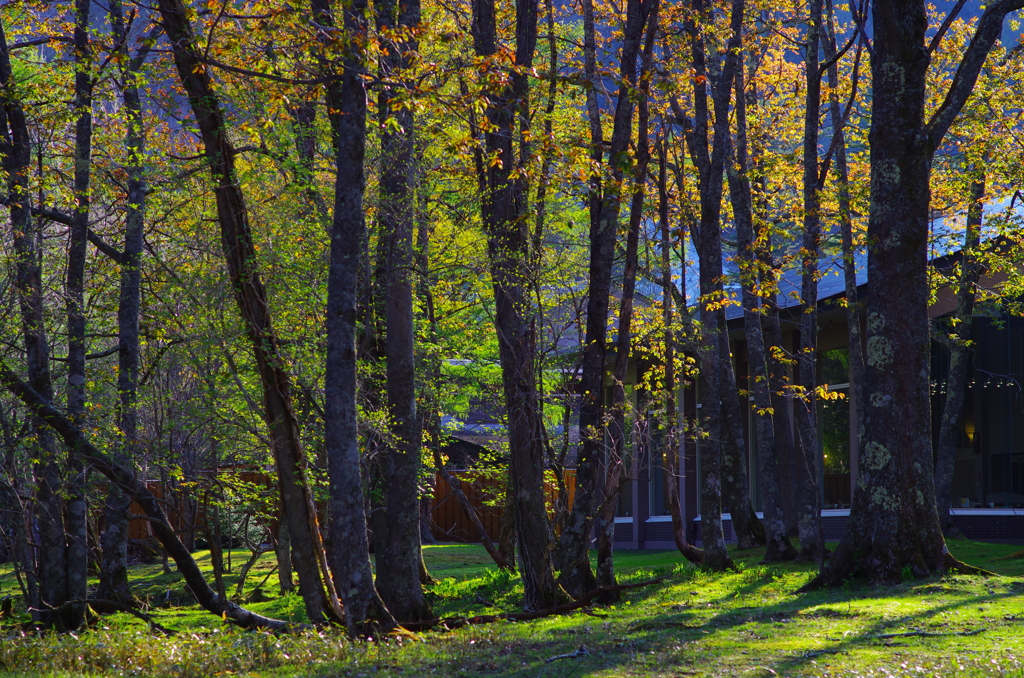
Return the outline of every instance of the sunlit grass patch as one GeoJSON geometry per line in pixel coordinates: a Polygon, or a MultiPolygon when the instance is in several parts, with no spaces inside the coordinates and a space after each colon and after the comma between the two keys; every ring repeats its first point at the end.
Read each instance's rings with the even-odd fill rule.
{"type": "MultiPolygon", "coordinates": [[[[408,676],[510,676],[522,678],[580,676],[975,676],[1024,675],[1019,657],[1024,657],[1024,583],[1015,576],[975,577],[956,575],[909,581],[888,589],[875,589],[853,580],[840,589],[801,594],[795,592],[815,574],[811,565],[761,564],[762,551],[733,552],[738,570],[716,574],[685,562],[676,552],[619,551],[615,557],[621,583],[666,577],[654,586],[624,591],[621,602],[530,622],[503,622],[375,642],[350,642],[338,628],[280,636],[238,630],[196,607],[187,597],[177,573],[164,575],[159,564],[133,568],[131,576],[159,622],[178,631],[171,639],[151,633],[143,621],[123,614],[100,617],[90,629],[74,635],[24,634],[12,623],[0,628],[0,674],[23,676],[408,676]]],[[[463,616],[519,610],[523,587],[517,576],[496,569],[478,545],[438,545],[425,548],[425,560],[436,581],[427,591],[438,616],[463,616]]],[[[1020,548],[958,541],[949,546],[962,560],[1011,575],[1018,575],[1021,563],[1007,557],[1020,548]]],[[[306,619],[297,594],[279,595],[275,575],[264,586],[270,600],[250,605],[263,614],[300,621],[306,619]]],[[[273,553],[257,566],[263,574],[250,575],[247,593],[273,568],[273,553]]],[[[225,576],[230,590],[246,553],[234,553],[235,571],[225,576]]],[[[208,555],[199,553],[201,567],[209,568],[208,555]]],[[[0,569],[0,586],[11,586],[0,569]]]]}

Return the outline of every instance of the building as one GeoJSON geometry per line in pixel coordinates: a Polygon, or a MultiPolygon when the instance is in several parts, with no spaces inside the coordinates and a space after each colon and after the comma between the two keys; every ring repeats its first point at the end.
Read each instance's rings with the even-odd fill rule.
{"type": "MultiPolygon", "coordinates": [[[[1024,544],[1024,319],[982,304],[976,311],[972,328],[973,358],[956,457],[952,494],[954,523],[970,539],[1024,544]]],[[[819,442],[818,475],[825,539],[837,540],[844,535],[858,465],[856,439],[857,414],[849,398],[818,403],[819,442]]],[[[631,481],[620,499],[616,521],[616,545],[620,548],[675,548],[665,497],[665,476],[655,434],[648,434],[648,441],[635,445],[631,481]]],[[[837,261],[822,265],[827,272],[819,284],[819,382],[844,395],[850,390],[848,366],[848,334],[845,310],[838,302],[846,296],[837,261]]],[[[690,541],[699,543],[700,507],[700,449],[690,437],[680,443],[680,500],[690,541]]],[[[933,437],[936,441],[946,396],[949,351],[941,344],[932,342],[932,403],[933,437]]],[[[786,349],[792,349],[797,343],[796,303],[797,275],[781,281],[780,303],[786,349]]],[[[743,386],[748,374],[741,308],[731,307],[727,314],[738,382],[743,386]]],[[[752,409],[747,407],[748,468],[755,511],[761,509],[752,409]]],[[[941,290],[929,316],[937,319],[955,311],[956,299],[948,289],[941,290]]],[[[679,404],[686,421],[693,421],[700,414],[693,387],[682,391],[679,404]]],[[[795,525],[794,490],[780,472],[786,521],[795,525]]],[[[857,277],[862,304],[869,293],[865,275],[857,277]]],[[[948,265],[956,259],[956,254],[933,261],[936,266],[948,265]]],[[[724,514],[726,540],[733,538],[729,516],[724,514]]],[[[1002,279],[982,278],[982,286],[998,285],[1002,279]]]]}

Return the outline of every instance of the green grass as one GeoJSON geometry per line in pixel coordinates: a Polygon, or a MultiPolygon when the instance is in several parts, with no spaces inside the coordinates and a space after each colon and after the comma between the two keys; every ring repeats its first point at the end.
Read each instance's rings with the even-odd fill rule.
{"type": "MultiPolygon", "coordinates": [[[[637,581],[664,574],[669,578],[661,584],[627,592],[620,604],[532,622],[508,622],[394,638],[381,642],[349,642],[335,629],[284,636],[237,630],[189,604],[177,574],[163,575],[159,565],[133,567],[132,580],[157,620],[179,632],[169,639],[151,634],[142,622],[123,613],[102,617],[88,630],[75,635],[23,634],[13,623],[0,628],[0,674],[19,676],[385,676],[495,676],[576,678],[580,676],[729,676],[850,675],[869,676],[1024,675],[1024,556],[1019,547],[953,541],[949,549],[961,559],[1000,574],[990,578],[953,575],[908,582],[890,589],[872,589],[853,582],[841,589],[804,594],[794,592],[814,574],[811,566],[758,564],[760,552],[735,553],[741,571],[714,575],[685,564],[675,551],[617,552],[616,561],[621,582],[637,581]],[[587,654],[546,662],[556,656],[574,652],[583,645],[587,654]],[[915,632],[939,635],[882,637],[915,632]]],[[[497,571],[479,546],[439,545],[425,547],[426,562],[437,583],[429,587],[430,601],[441,616],[516,610],[522,598],[518,580],[497,571]]],[[[303,619],[301,601],[294,595],[279,597],[274,574],[264,590],[273,600],[250,606],[266,614],[303,619]]],[[[274,567],[273,554],[266,555],[250,575],[247,593],[274,567]]],[[[15,591],[9,567],[0,565],[0,592],[15,591]]],[[[200,565],[209,568],[208,554],[199,553],[200,565]]],[[[235,571],[245,559],[239,551],[235,571]]]]}

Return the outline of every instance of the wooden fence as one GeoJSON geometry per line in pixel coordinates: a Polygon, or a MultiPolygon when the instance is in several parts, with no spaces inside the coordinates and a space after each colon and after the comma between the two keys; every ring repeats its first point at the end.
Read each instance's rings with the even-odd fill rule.
{"type": "MultiPolygon", "coordinates": [[[[458,480],[471,505],[477,512],[491,540],[498,540],[505,487],[505,473],[497,471],[459,471],[451,473],[458,480]]],[[[477,542],[479,537],[448,485],[440,475],[435,475],[430,527],[435,538],[440,541],[477,542]]],[[[181,533],[202,530],[205,523],[207,489],[197,490],[200,496],[193,509],[194,515],[183,515],[179,509],[186,505],[184,490],[166,488],[160,482],[152,481],[147,484],[150,490],[163,504],[171,526],[181,533]]],[[[150,521],[145,518],[143,510],[136,502],[130,506],[129,539],[142,540],[152,537],[150,521]]],[[[553,514],[558,493],[554,473],[547,470],[545,485],[546,502],[549,512],[553,514]]],[[[229,471],[236,479],[257,484],[270,484],[269,477],[257,471],[229,471]]],[[[569,469],[564,475],[569,507],[571,508],[575,493],[575,472],[569,469]]],[[[270,528],[276,531],[276,522],[270,528]]]]}
{"type": "MultiPolygon", "coordinates": [[[[165,513],[172,528],[177,531],[184,542],[189,543],[188,536],[196,537],[196,531],[204,529],[210,489],[205,482],[201,490],[194,484],[190,490],[165,485],[159,481],[147,481],[147,488],[162,503],[165,513]],[[187,501],[189,492],[199,494],[198,501],[189,506],[187,501]]],[[[200,476],[205,480],[223,482],[225,478],[260,485],[271,486],[271,478],[263,472],[249,468],[240,469],[236,467],[226,470],[222,468],[216,471],[201,471],[200,476]]],[[[144,540],[153,537],[150,521],[145,517],[145,512],[138,503],[133,502],[129,508],[128,539],[133,540],[144,540]]],[[[271,528],[276,533],[276,524],[271,528]]]]}
{"type": "MultiPolygon", "coordinates": [[[[505,474],[501,472],[473,471],[460,471],[451,473],[459,482],[471,505],[477,512],[489,537],[497,541],[500,531],[501,510],[505,489],[505,474]]],[[[478,542],[479,538],[472,524],[444,479],[438,474],[435,480],[431,517],[433,537],[439,541],[478,542]]],[[[553,513],[558,491],[553,472],[547,471],[545,475],[545,494],[549,513],[553,513]]],[[[568,505],[571,509],[575,493],[575,471],[565,471],[565,484],[568,497],[568,505]]]]}

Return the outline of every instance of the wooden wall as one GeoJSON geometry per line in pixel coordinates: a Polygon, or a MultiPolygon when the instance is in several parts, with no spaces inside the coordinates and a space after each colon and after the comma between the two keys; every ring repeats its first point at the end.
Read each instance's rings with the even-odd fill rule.
{"type": "MultiPolygon", "coordinates": [[[[497,541],[500,529],[501,509],[505,485],[504,474],[481,471],[458,471],[451,474],[459,480],[461,488],[478,514],[488,535],[492,540],[497,541]]],[[[472,524],[443,478],[438,475],[435,479],[435,488],[432,509],[432,533],[437,541],[478,542],[479,538],[472,524]]],[[[553,473],[548,471],[546,475],[545,492],[549,512],[553,514],[557,493],[557,485],[553,473]]],[[[575,493],[575,473],[571,470],[565,472],[565,484],[568,496],[568,505],[571,509],[575,493]]]]}

